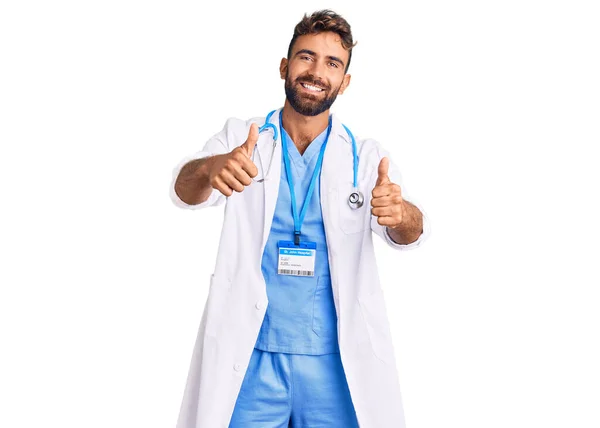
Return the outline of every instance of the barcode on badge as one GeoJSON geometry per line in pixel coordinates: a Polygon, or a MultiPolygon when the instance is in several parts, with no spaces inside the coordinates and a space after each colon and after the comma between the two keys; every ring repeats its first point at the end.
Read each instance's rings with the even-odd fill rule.
{"type": "Polygon", "coordinates": [[[278,274],[288,275],[303,276],[314,276],[314,271],[293,270],[285,269],[278,269],[278,274]]]}

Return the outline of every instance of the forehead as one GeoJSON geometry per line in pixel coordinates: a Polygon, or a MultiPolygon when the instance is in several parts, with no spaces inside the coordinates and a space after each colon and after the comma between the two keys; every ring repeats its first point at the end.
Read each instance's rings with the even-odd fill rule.
{"type": "Polygon", "coordinates": [[[323,56],[335,56],[347,62],[350,53],[344,48],[341,42],[341,38],[337,33],[331,32],[323,32],[318,34],[311,34],[299,36],[294,44],[291,54],[292,58],[299,50],[306,49],[313,51],[317,54],[323,56]]]}

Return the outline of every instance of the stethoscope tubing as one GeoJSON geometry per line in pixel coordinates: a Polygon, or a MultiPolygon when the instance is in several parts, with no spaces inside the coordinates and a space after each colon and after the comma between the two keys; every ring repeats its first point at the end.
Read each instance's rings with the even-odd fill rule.
{"type": "MultiPolygon", "coordinates": [[[[356,209],[360,208],[364,202],[364,197],[358,189],[358,170],[359,160],[357,152],[357,147],[354,135],[346,125],[342,124],[342,125],[350,137],[352,142],[353,158],[353,191],[348,198],[348,202],[351,208],[356,209]]],[[[270,171],[279,134],[279,132],[276,126],[269,121],[276,110],[272,110],[267,116],[264,124],[259,129],[259,134],[264,131],[270,129],[273,131],[273,145],[272,154],[266,174],[263,174],[263,178],[255,181],[260,182],[264,182],[270,171]]],[[[252,158],[254,161],[254,152],[252,158]]]]}

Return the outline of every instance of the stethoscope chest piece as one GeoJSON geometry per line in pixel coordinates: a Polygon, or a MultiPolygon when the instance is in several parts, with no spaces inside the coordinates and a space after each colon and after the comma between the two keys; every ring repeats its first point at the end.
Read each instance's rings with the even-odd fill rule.
{"type": "Polygon", "coordinates": [[[359,189],[354,189],[352,193],[350,195],[348,199],[349,204],[352,209],[356,209],[361,208],[364,202],[364,197],[360,191],[357,190],[359,189]]]}

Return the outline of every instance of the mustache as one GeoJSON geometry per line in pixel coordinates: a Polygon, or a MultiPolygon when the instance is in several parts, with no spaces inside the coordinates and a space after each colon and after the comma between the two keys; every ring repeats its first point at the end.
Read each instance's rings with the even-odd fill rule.
{"type": "Polygon", "coordinates": [[[298,83],[303,83],[318,87],[325,90],[329,90],[330,86],[326,84],[322,81],[308,78],[300,78],[296,79],[297,84],[298,83]]]}

